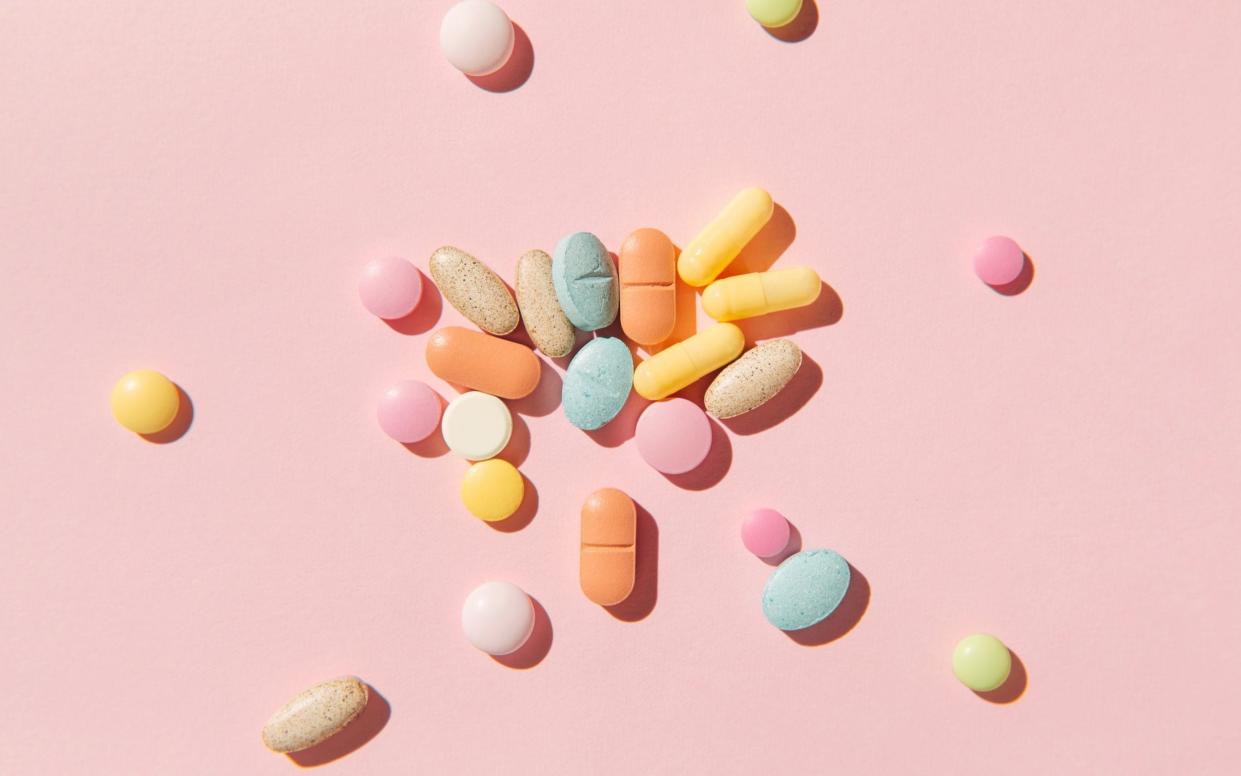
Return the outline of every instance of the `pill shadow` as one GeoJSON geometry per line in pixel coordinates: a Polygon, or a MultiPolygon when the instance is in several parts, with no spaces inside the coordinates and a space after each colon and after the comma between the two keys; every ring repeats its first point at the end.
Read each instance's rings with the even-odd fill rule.
{"type": "Polygon", "coordinates": [[[1024,663],[1016,653],[1010,649],[1012,664],[1009,676],[1002,685],[994,690],[983,692],[975,691],[975,695],[982,699],[995,704],[1004,705],[1014,703],[1024,695],[1028,684],[1028,675],[1024,663]]]}
{"type": "Polygon", "coordinates": [[[1022,268],[1016,279],[1006,284],[988,286],[997,293],[1006,296],[1015,296],[1021,294],[1032,284],[1035,274],[1035,266],[1029,255],[1023,252],[1023,263],[1022,268]]]}
{"type": "Polygon", "coordinates": [[[556,364],[561,370],[566,370],[574,357],[582,346],[594,338],[593,332],[585,332],[579,329],[574,328],[575,336],[575,341],[570,351],[567,355],[550,359],[552,363],[556,364]]]}
{"type": "MultiPolygon", "coordinates": [[[[729,277],[737,275],[769,270],[796,238],[796,225],[788,211],[778,203],[774,203],[772,215],[768,221],[723,271],[719,277],[729,277]]],[[[702,288],[697,289],[700,293],[702,288]]]]}
{"type": "Polygon", "coordinates": [[[790,532],[789,540],[784,549],[775,555],[760,559],[765,563],[771,566],[778,566],[789,557],[801,551],[803,545],[802,537],[798,528],[790,520],[789,524],[790,532]]]}
{"type": "Polygon", "coordinates": [[[512,411],[526,416],[539,417],[545,416],[556,410],[560,406],[563,383],[559,373],[554,369],[542,358],[538,358],[540,365],[540,379],[534,390],[528,395],[520,399],[508,400],[508,405],[512,411]]]}
{"type": "Polygon", "coordinates": [[[678,487],[686,490],[699,491],[708,489],[719,483],[726,475],[730,469],[733,455],[731,441],[721,425],[713,419],[708,417],[712,432],[711,446],[706,458],[698,467],[686,473],[674,475],[664,474],[667,480],[678,487]]]}
{"type": "Polygon", "coordinates": [[[524,85],[533,72],[535,58],[532,44],[527,34],[521,26],[513,21],[514,43],[513,50],[507,62],[497,71],[488,75],[476,76],[467,75],[466,78],[482,89],[496,93],[510,92],[524,85]]]}
{"type": "Polygon", "coordinates": [[[821,367],[814,359],[803,353],[802,363],[798,371],[786,386],[768,402],[749,412],[721,421],[734,433],[744,436],[752,435],[770,429],[790,418],[809,402],[822,386],[823,374],[821,367]]]}
{"type": "Polygon", "coordinates": [[[531,437],[529,428],[522,416],[518,414],[512,414],[512,430],[509,442],[505,447],[496,457],[509,462],[515,467],[520,467],[528,456],[531,444],[531,437]]]}
{"type": "Polygon", "coordinates": [[[814,302],[805,306],[746,319],[734,321],[744,334],[748,346],[760,341],[789,336],[798,332],[833,325],[839,322],[843,316],[843,302],[835,290],[825,282],[821,281],[820,293],[814,302]]]}
{"type": "Polygon", "coordinates": [[[398,319],[384,320],[392,330],[405,335],[416,335],[424,333],[430,330],[438,323],[442,313],[443,305],[442,296],[435,284],[418,268],[422,283],[422,292],[418,305],[407,315],[398,319]]]}
{"type": "Polygon", "coordinates": [[[192,400],[180,385],[173,383],[178,393],[178,410],[171,423],[162,430],[149,434],[140,435],[145,441],[155,444],[167,444],[179,440],[188,432],[194,421],[194,406],[192,400]]]}
{"type": "Polygon", "coordinates": [[[850,563],[849,567],[851,575],[849,587],[844,598],[835,611],[821,622],[808,628],[795,631],[785,631],[785,635],[793,641],[803,646],[823,646],[841,638],[850,632],[861,620],[869,606],[871,591],[868,579],[850,563]]]}
{"type": "Polygon", "coordinates": [[[538,511],[539,499],[538,490],[529,478],[522,474],[524,491],[522,501],[517,510],[510,516],[502,520],[491,522],[484,521],[487,526],[496,531],[503,533],[512,533],[524,529],[534,518],[538,511]]]}
{"type": "Polygon", "coordinates": [[[641,396],[635,391],[631,390],[622,408],[615,418],[600,428],[583,432],[592,440],[603,447],[614,448],[633,438],[636,432],[636,425],[641,414],[651,402],[641,396]]]}
{"type": "Polygon", "coordinates": [[[535,615],[535,622],[530,636],[524,644],[516,651],[507,655],[492,656],[493,660],[509,668],[519,670],[527,670],[536,666],[542,662],[550,651],[553,641],[553,630],[549,616],[541,603],[532,596],[529,596],[535,615]]]}
{"type": "Polygon", "coordinates": [[[790,43],[800,42],[810,37],[816,31],[819,20],[819,11],[815,0],[805,0],[797,16],[789,23],[779,28],[764,28],[769,35],[783,42],[790,43]]]}
{"type": "Polygon", "coordinates": [[[615,618],[627,622],[637,622],[649,616],[657,603],[658,589],[659,528],[650,513],[642,506],[635,501],[636,517],[636,542],[635,579],[633,590],[623,602],[603,608],[615,618]]]}
{"type": "Polygon", "coordinates": [[[391,706],[384,697],[368,684],[368,699],[366,707],[350,724],[330,738],[310,748],[298,752],[290,753],[286,756],[297,765],[303,768],[317,767],[337,760],[359,749],[376,736],[387,724],[391,715],[391,706]]]}

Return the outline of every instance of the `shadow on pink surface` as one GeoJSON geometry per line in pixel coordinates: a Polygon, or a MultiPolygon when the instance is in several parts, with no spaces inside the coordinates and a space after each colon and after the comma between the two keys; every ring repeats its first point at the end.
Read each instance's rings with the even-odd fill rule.
{"type": "Polygon", "coordinates": [[[1028,675],[1024,663],[1015,651],[1010,649],[1012,664],[1009,676],[1004,684],[994,690],[983,692],[974,691],[977,696],[991,703],[1004,705],[1014,703],[1024,695],[1028,684],[1028,675]]]}
{"type": "Polygon", "coordinates": [[[635,390],[631,390],[624,405],[614,419],[598,429],[583,432],[594,442],[604,447],[611,448],[617,447],[634,437],[638,420],[644,410],[651,402],[638,394],[635,390]]]}
{"type": "Polygon", "coordinates": [[[820,294],[814,302],[805,306],[741,320],[733,322],[743,331],[748,346],[752,346],[755,342],[782,337],[787,337],[802,331],[833,325],[840,321],[843,316],[843,302],[835,290],[822,280],[820,294]]]}
{"type": "Polygon", "coordinates": [[[485,523],[490,528],[501,533],[512,533],[523,529],[531,523],[537,513],[539,504],[539,496],[537,488],[526,476],[522,474],[524,488],[523,499],[517,510],[510,516],[502,520],[485,523]]]}
{"type": "Polygon", "coordinates": [[[730,468],[733,456],[731,442],[727,433],[717,421],[707,416],[711,427],[712,435],[711,446],[706,457],[698,467],[686,473],[673,475],[665,474],[667,480],[678,487],[686,490],[699,491],[708,489],[719,483],[727,474],[730,468]]]}
{"type": "Polygon", "coordinates": [[[550,651],[553,640],[553,631],[549,616],[540,602],[532,596],[529,597],[535,613],[535,623],[530,636],[522,647],[509,655],[492,656],[493,660],[509,668],[520,670],[530,669],[540,664],[550,651]]]}
{"type": "Polygon", "coordinates": [[[802,7],[793,21],[783,27],[775,28],[764,28],[772,37],[787,43],[793,43],[802,41],[810,37],[816,31],[819,20],[819,11],[815,0],[804,0],[802,7]]]}
{"type": "Polygon", "coordinates": [[[849,565],[851,576],[849,587],[844,598],[834,612],[821,622],[811,627],[795,631],[785,631],[785,635],[793,641],[803,646],[823,646],[843,637],[856,627],[864,615],[869,605],[871,593],[870,584],[866,577],[851,564],[849,565]]]}
{"type": "Polygon", "coordinates": [[[507,461],[515,467],[520,467],[528,456],[531,445],[531,439],[529,427],[520,414],[513,413],[511,416],[512,420],[512,432],[508,444],[496,457],[507,461]]]}
{"type": "Polygon", "coordinates": [[[808,403],[821,387],[823,379],[822,369],[816,361],[803,352],[802,364],[798,371],[783,390],[766,403],[747,413],[722,421],[732,432],[743,436],[755,434],[769,429],[789,419],[808,403]]]}
{"type": "MultiPolygon", "coordinates": [[[[534,390],[528,395],[520,399],[506,401],[512,412],[534,417],[546,416],[560,407],[563,382],[558,372],[542,358],[539,358],[540,368],[540,379],[534,390]]],[[[523,329],[519,327],[522,336],[528,338],[523,329]]]]}
{"type": "Polygon", "coordinates": [[[532,73],[535,59],[532,44],[527,34],[521,26],[513,22],[514,41],[513,50],[508,61],[496,72],[481,76],[465,76],[475,85],[487,91],[498,93],[510,92],[522,86],[529,78],[532,73]]]}
{"type": "Polygon", "coordinates": [[[420,269],[418,271],[422,281],[422,294],[418,304],[410,313],[400,319],[386,320],[387,325],[396,332],[407,335],[415,335],[424,333],[431,330],[438,322],[441,316],[443,305],[442,297],[434,282],[420,269]]]}
{"type": "Polygon", "coordinates": [[[339,759],[359,749],[371,740],[386,726],[391,714],[390,705],[384,697],[368,684],[369,699],[361,714],[337,734],[315,746],[301,751],[288,754],[287,757],[300,767],[307,768],[321,766],[339,759]]]}
{"type": "Polygon", "coordinates": [[[166,428],[154,433],[139,435],[146,441],[155,444],[166,444],[177,441],[188,432],[193,423],[194,417],[194,406],[192,400],[180,385],[174,383],[178,393],[179,401],[178,410],[173,420],[166,428]]]}
{"type": "Polygon", "coordinates": [[[635,502],[636,514],[636,552],[634,589],[623,602],[605,608],[614,618],[628,622],[635,622],[645,619],[653,610],[657,602],[658,587],[659,528],[650,513],[641,505],[635,502]]]}
{"type": "MultiPolygon", "coordinates": [[[[787,250],[796,237],[796,225],[788,211],[780,203],[775,203],[770,219],[745,246],[736,257],[720,274],[720,278],[769,270],[787,250]]],[[[703,288],[696,288],[696,292],[701,292],[703,288]]],[[[678,307],[678,317],[681,311],[678,307]]]]}
{"type": "Polygon", "coordinates": [[[1018,277],[1009,283],[990,287],[996,293],[1006,296],[1015,296],[1024,292],[1031,284],[1035,275],[1035,266],[1028,254],[1023,252],[1023,265],[1018,277]]]}

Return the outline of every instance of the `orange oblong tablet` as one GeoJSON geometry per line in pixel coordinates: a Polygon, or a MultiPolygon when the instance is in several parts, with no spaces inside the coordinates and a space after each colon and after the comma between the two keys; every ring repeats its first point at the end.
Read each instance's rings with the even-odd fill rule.
{"type": "Polygon", "coordinates": [[[631,593],[635,583],[636,563],[636,509],[632,500],[622,491],[612,488],[605,488],[596,491],[589,496],[581,509],[580,581],[581,589],[588,599],[602,606],[610,606],[624,601],[631,593]]]}
{"type": "Polygon", "coordinates": [[[642,345],[654,345],[664,342],[672,333],[676,320],[676,264],[675,249],[670,239],[661,231],[651,228],[644,228],[633,231],[622,245],[619,254],[620,316],[622,329],[628,338],[642,345]]]}
{"type": "Polygon", "coordinates": [[[530,349],[521,344],[462,327],[446,327],[433,332],[426,347],[426,360],[432,372],[443,380],[502,398],[517,399],[527,396],[536,388],[541,375],[541,363],[530,349]]]}

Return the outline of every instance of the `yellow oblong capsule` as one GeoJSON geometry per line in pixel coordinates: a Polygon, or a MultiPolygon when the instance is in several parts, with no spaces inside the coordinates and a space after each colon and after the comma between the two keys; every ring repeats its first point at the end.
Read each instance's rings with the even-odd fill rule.
{"type": "Polygon", "coordinates": [[[770,194],[762,188],[752,187],[740,191],[681,253],[677,265],[679,276],[689,285],[697,287],[706,285],[714,280],[726,266],[734,260],[743,248],[761,229],[771,217],[774,207],[770,194]]]}
{"type": "Polygon", "coordinates": [[[729,363],[738,357],[744,348],[744,335],[736,325],[729,323],[718,323],[656,354],[637,365],[633,377],[633,387],[639,395],[649,400],[660,400],[691,384],[701,377],[729,363]]]}
{"type": "Polygon", "coordinates": [[[812,304],[818,297],[822,286],[819,274],[809,267],[793,267],[772,271],[751,273],[715,281],[703,291],[702,302],[705,312],[716,321],[729,321],[748,318],[812,304]]]}

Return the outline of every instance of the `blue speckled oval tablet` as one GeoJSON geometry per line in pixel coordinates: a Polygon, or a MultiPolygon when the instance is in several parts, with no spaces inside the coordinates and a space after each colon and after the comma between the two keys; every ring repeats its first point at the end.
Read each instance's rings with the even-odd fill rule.
{"type": "Polygon", "coordinates": [[[570,363],[563,380],[562,401],[566,417],[575,426],[584,430],[593,430],[601,427],[610,421],[620,412],[628,397],[632,386],[633,360],[628,348],[619,338],[595,338],[581,348],[570,363]]]}
{"type": "Polygon", "coordinates": [[[566,316],[579,330],[592,331],[611,325],[618,313],[619,291],[617,271],[605,246],[595,235],[587,232],[576,232],[561,239],[554,249],[552,272],[557,299],[566,316]]]}
{"type": "Polygon", "coordinates": [[[785,631],[800,630],[814,625],[829,616],[843,600],[850,583],[851,574],[847,561],[835,551],[828,549],[816,549],[797,553],[787,558],[772,574],[764,588],[762,596],[763,613],[771,624],[785,631]]]}

